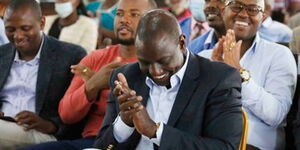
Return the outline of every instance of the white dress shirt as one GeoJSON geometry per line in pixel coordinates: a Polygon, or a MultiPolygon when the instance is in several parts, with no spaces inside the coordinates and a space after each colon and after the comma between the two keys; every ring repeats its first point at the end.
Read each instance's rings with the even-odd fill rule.
{"type": "MultiPolygon", "coordinates": [[[[249,71],[251,75],[250,81],[242,84],[242,104],[247,113],[249,122],[248,135],[248,141],[247,143],[255,146],[263,150],[283,150],[285,145],[285,135],[284,131],[285,119],[291,105],[297,78],[297,68],[292,53],[287,47],[261,39],[257,33],[257,35],[253,44],[246,52],[240,60],[241,67],[249,71]]],[[[206,51],[202,51],[206,53],[199,53],[200,56],[210,57],[206,51]]]]}
{"type": "MultiPolygon", "coordinates": [[[[148,137],[142,135],[142,138],[137,146],[136,150],[153,150],[153,144],[160,145],[164,125],[167,124],[173,105],[184,75],[187,66],[189,55],[188,51],[183,67],[176,73],[172,75],[170,81],[172,87],[168,89],[164,86],[160,86],[156,84],[153,80],[147,77],[145,82],[150,89],[149,97],[147,103],[146,109],[151,119],[155,122],[160,123],[160,126],[156,133],[156,138],[149,139],[148,137]]],[[[125,124],[119,115],[114,122],[113,131],[114,136],[119,143],[121,143],[127,140],[133,132],[135,130],[134,127],[130,127],[125,124]]]]}

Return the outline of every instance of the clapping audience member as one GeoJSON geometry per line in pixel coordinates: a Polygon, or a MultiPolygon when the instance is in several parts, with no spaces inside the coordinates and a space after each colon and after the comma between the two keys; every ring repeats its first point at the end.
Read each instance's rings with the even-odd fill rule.
{"type": "Polygon", "coordinates": [[[4,16],[5,31],[10,43],[0,46],[0,66],[1,70],[0,79],[0,110],[2,114],[0,118],[0,149],[8,149],[52,141],[62,138],[66,135],[66,128],[59,119],[58,110],[58,104],[70,84],[72,77],[70,70],[70,66],[76,64],[86,55],[85,51],[81,47],[58,41],[53,38],[46,36],[42,32],[45,22],[45,18],[42,14],[39,4],[34,0],[10,0],[4,16]],[[11,117],[9,121],[1,120],[3,116],[11,117]]]}
{"type": "Polygon", "coordinates": [[[136,49],[134,45],[136,30],[136,28],[141,16],[147,11],[151,9],[156,8],[156,4],[154,0],[120,0],[117,13],[115,20],[115,34],[120,44],[116,45],[110,46],[102,50],[98,50],[85,57],[78,65],[70,67],[75,75],[69,88],[59,105],[59,114],[62,120],[66,124],[75,124],[83,120],[87,120],[82,134],[82,138],[70,141],[51,142],[24,149],[25,150],[81,150],[85,148],[92,147],[101,126],[105,113],[109,90],[108,82],[112,71],[117,68],[127,63],[136,62],[136,49]]]}
{"type": "Polygon", "coordinates": [[[291,105],[296,83],[297,70],[293,55],[287,47],[262,39],[258,33],[260,27],[264,17],[264,0],[250,0],[246,1],[238,0],[227,0],[223,15],[223,19],[227,30],[227,34],[219,40],[218,46],[212,50],[211,60],[223,62],[235,68],[239,71],[242,79],[242,101],[243,107],[248,116],[249,123],[247,149],[281,150],[285,148],[285,142],[284,121],[291,105]]]}
{"type": "Polygon", "coordinates": [[[110,81],[110,85],[113,89],[109,99],[105,118],[100,132],[96,142],[96,147],[103,149],[109,148],[116,150],[151,150],[155,149],[166,150],[195,150],[222,149],[231,150],[238,149],[242,132],[242,117],[240,96],[240,89],[241,83],[238,71],[225,64],[213,62],[188,52],[185,46],[185,40],[175,17],[171,14],[163,10],[154,10],[145,14],[142,18],[138,26],[135,44],[137,51],[138,63],[130,64],[122,67],[113,72],[110,81]]]}

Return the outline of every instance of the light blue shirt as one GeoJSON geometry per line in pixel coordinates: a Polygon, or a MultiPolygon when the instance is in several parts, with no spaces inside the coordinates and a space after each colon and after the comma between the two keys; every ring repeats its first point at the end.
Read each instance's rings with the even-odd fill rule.
{"type": "Polygon", "coordinates": [[[0,45],[1,45],[5,44],[9,42],[5,33],[5,28],[3,20],[0,18],[0,45]]]}
{"type": "MultiPolygon", "coordinates": [[[[146,80],[146,85],[150,88],[149,99],[148,98],[146,109],[151,119],[155,122],[160,123],[160,126],[156,133],[156,138],[149,139],[148,137],[142,135],[142,137],[136,149],[137,150],[153,150],[153,144],[160,145],[161,138],[163,130],[164,125],[167,124],[173,105],[184,75],[185,73],[189,57],[189,52],[187,52],[186,59],[182,68],[176,73],[172,75],[170,81],[172,87],[168,89],[164,86],[160,86],[156,84],[153,80],[147,77],[146,80]]],[[[127,140],[133,132],[134,128],[126,125],[118,115],[114,123],[113,132],[114,136],[118,142],[123,142],[127,140]]]]}
{"type": "Polygon", "coordinates": [[[208,50],[213,48],[218,41],[217,36],[216,38],[214,29],[212,29],[202,35],[198,37],[192,41],[190,42],[192,43],[188,44],[188,48],[192,53],[196,54],[204,50],[208,50]]]}
{"type": "MultiPolygon", "coordinates": [[[[36,92],[36,87],[38,71],[40,57],[41,47],[40,45],[39,51],[35,57],[35,58],[29,61],[25,61],[20,59],[17,50],[13,61],[10,72],[5,85],[0,93],[0,99],[3,105],[2,106],[1,111],[4,112],[5,116],[15,117],[18,113],[22,111],[26,111],[35,112],[36,92]]],[[[42,42],[43,45],[43,39],[42,42]]]]}
{"type": "MultiPolygon", "coordinates": [[[[287,47],[261,39],[258,34],[257,35],[253,44],[246,52],[240,60],[241,67],[249,71],[251,75],[250,81],[242,84],[242,103],[244,108],[247,113],[249,126],[248,131],[248,143],[257,147],[263,150],[283,150],[285,145],[285,134],[284,129],[286,116],[290,108],[296,84],[297,76],[297,68],[292,53],[287,47]]],[[[205,53],[199,53],[200,56],[204,56],[209,58],[212,56],[205,53]]]]}
{"type": "Polygon", "coordinates": [[[262,39],[265,39],[269,41],[283,43],[289,43],[291,39],[292,35],[292,30],[286,25],[276,21],[272,20],[271,17],[269,17],[265,20],[264,21],[259,29],[259,32],[262,39]]]}

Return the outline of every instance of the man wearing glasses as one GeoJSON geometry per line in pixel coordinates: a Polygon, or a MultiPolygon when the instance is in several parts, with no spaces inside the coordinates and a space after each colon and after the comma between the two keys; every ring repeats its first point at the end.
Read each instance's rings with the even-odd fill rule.
{"type": "Polygon", "coordinates": [[[291,105],[295,87],[297,71],[295,62],[292,54],[289,49],[283,46],[261,39],[257,31],[258,31],[264,18],[264,0],[246,0],[248,1],[235,0],[231,1],[227,1],[222,15],[227,32],[226,36],[222,37],[219,41],[218,45],[214,48],[210,57],[212,60],[226,63],[239,70],[242,80],[242,102],[244,109],[247,113],[249,122],[248,137],[248,145],[247,149],[280,150],[284,149],[285,144],[284,121],[291,105]]]}

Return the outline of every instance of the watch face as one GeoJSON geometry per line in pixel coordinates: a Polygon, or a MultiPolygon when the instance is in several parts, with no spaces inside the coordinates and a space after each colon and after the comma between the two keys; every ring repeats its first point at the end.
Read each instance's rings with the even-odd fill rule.
{"type": "Polygon", "coordinates": [[[243,80],[244,81],[248,81],[250,78],[250,73],[246,70],[242,70],[240,73],[241,77],[243,80]]]}

